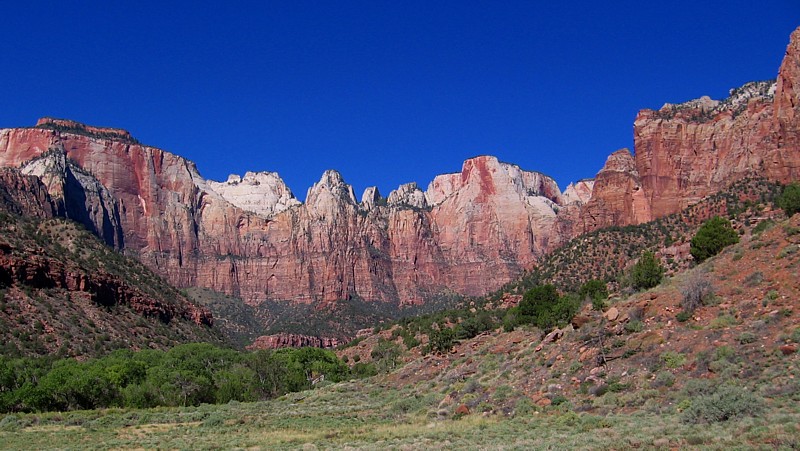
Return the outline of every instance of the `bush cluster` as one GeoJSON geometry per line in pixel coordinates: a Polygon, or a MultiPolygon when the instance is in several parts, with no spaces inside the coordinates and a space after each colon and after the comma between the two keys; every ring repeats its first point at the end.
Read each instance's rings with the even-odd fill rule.
{"type": "Polygon", "coordinates": [[[581,303],[579,297],[575,295],[568,295],[560,296],[553,285],[541,285],[527,291],[519,305],[510,309],[507,313],[504,325],[507,330],[512,329],[517,325],[526,324],[531,324],[545,331],[564,325],[570,321],[578,311],[581,303]]]}
{"type": "Polygon", "coordinates": [[[638,262],[632,268],[630,276],[630,282],[632,287],[636,290],[643,290],[655,287],[660,283],[664,275],[665,269],[656,258],[654,253],[649,251],[643,253],[638,262]]]}
{"type": "Polygon", "coordinates": [[[776,203],[779,207],[785,211],[786,215],[790,217],[800,211],[800,183],[794,182],[785,187],[781,195],[777,198],[776,203]]]}
{"type": "Polygon", "coordinates": [[[682,414],[682,422],[696,424],[721,422],[747,416],[758,416],[764,411],[763,401],[751,392],[740,387],[731,385],[722,385],[708,393],[690,400],[690,405],[682,414]]]}
{"type": "Polygon", "coordinates": [[[59,411],[116,407],[147,408],[161,406],[180,406],[269,399],[286,393],[310,388],[314,377],[324,375],[326,380],[339,381],[351,376],[350,370],[332,351],[316,348],[284,349],[273,351],[240,352],[216,347],[209,344],[197,343],[177,346],[167,351],[149,350],[134,352],[127,350],[116,351],[105,357],[81,362],[74,359],[55,359],[47,357],[14,359],[0,356],[0,412],[27,411],[59,411]]]}
{"type": "Polygon", "coordinates": [[[699,263],[717,254],[723,249],[728,246],[739,242],[739,237],[737,233],[733,228],[729,220],[716,216],[705,222],[698,230],[691,242],[690,252],[694,259],[699,263]]]}

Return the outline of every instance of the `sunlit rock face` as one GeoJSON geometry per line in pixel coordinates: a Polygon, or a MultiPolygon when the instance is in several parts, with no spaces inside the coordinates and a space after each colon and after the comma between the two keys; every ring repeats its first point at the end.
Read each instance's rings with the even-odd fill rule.
{"type": "Polygon", "coordinates": [[[201,286],[237,295],[254,304],[266,299],[324,303],[352,297],[399,304],[420,303],[440,293],[482,294],[507,282],[549,249],[554,240],[550,234],[560,193],[553,179],[486,157],[469,159],[445,190],[438,189],[436,180],[425,193],[414,183],[402,185],[385,199],[373,188],[366,191],[359,204],[352,189],[337,171],[327,171],[308,191],[305,204],[298,201],[275,172],[250,172],[219,183],[202,178],[191,161],[156,148],[139,144],[127,131],[87,126],[70,121],[42,119],[36,128],[0,130],[0,162],[39,177],[63,215],[77,219],[113,245],[135,255],[179,286],[201,286]]]}
{"type": "Polygon", "coordinates": [[[794,31],[776,81],[751,83],[732,91],[730,98],[718,102],[707,98],[640,112],[634,124],[634,154],[625,149],[612,153],[594,179],[574,183],[562,194],[552,178],[484,155],[466,160],[459,172],[436,176],[424,192],[416,183],[403,184],[384,198],[375,187],[366,189],[359,203],[352,188],[337,171],[326,171],[308,191],[305,203],[299,202],[275,172],[251,172],[220,182],[203,179],[191,161],[154,147],[141,145],[125,130],[89,126],[66,120],[42,118],[35,128],[0,129],[0,166],[19,168],[40,181],[8,176],[8,183],[28,184],[33,196],[17,196],[36,210],[44,185],[53,214],[75,218],[112,245],[134,255],[178,286],[201,286],[243,297],[251,305],[268,299],[324,305],[347,297],[396,304],[420,304],[442,293],[482,294],[497,288],[534,266],[539,258],[573,236],[602,227],[644,222],[676,211],[749,175],[763,175],[782,182],[800,179],[800,41],[800,31],[794,31]]]}
{"type": "Polygon", "coordinates": [[[230,175],[225,182],[207,181],[207,187],[215,192],[228,202],[243,210],[265,216],[271,216],[301,204],[295,197],[277,173],[271,172],[246,172],[244,176],[230,175]]]}
{"type": "MultiPolygon", "coordinates": [[[[726,187],[736,180],[749,176],[763,176],[785,183],[800,179],[800,140],[798,110],[800,103],[800,29],[793,32],[776,81],[751,82],[732,90],[728,99],[716,101],[706,97],[675,105],[665,104],[660,110],[642,110],[634,122],[635,152],[633,166],[627,160],[624,167],[611,168],[616,163],[611,158],[597,178],[591,200],[587,202],[581,218],[585,226],[580,232],[610,225],[636,224],[673,213],[726,187]]],[[[611,155],[616,159],[628,157],[611,155]]]]}

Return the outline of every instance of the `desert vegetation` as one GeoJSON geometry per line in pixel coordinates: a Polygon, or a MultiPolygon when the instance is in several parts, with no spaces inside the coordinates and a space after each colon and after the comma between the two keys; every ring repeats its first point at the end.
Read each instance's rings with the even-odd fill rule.
{"type": "Polygon", "coordinates": [[[728,219],[716,216],[705,222],[698,230],[691,241],[690,253],[697,262],[701,262],[717,254],[726,247],[739,242],[739,237],[728,219]]]}
{"type": "Polygon", "coordinates": [[[273,351],[240,352],[207,344],[196,343],[176,346],[167,351],[153,350],[138,351],[118,350],[104,357],[82,361],[41,357],[11,358],[0,356],[0,412],[37,412],[111,408],[145,408],[227,403],[233,401],[253,401],[269,399],[291,392],[304,390],[319,382],[337,382],[351,378],[351,370],[332,351],[316,348],[284,349],[273,351]]]}

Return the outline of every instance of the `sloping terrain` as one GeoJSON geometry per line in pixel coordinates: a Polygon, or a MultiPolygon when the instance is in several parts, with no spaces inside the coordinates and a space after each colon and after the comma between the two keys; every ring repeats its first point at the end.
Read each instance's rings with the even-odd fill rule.
{"type": "Polygon", "coordinates": [[[780,191],[780,185],[760,177],[748,177],[735,182],[725,189],[702,199],[679,212],[652,221],[637,225],[607,227],[576,237],[543,258],[539,265],[517,280],[506,285],[498,293],[519,293],[537,284],[550,283],[565,291],[577,291],[581,285],[591,279],[598,279],[619,286],[625,271],[645,251],[653,251],[660,257],[670,273],[685,269],[693,262],[689,253],[689,241],[702,223],[714,216],[719,216],[731,218],[739,229],[745,229],[756,222],[775,215],[770,206],[780,191]]]}
{"type": "MultiPolygon", "coordinates": [[[[509,333],[496,329],[456,343],[450,353],[421,355],[420,348],[399,352],[397,369],[382,379],[384,383],[417,397],[434,395],[436,402],[428,405],[429,411],[443,417],[482,414],[513,416],[521,411],[568,412],[602,415],[645,412],[669,418],[676,417],[689,424],[710,422],[702,415],[709,399],[724,389],[736,394],[745,411],[758,417],[765,411],[783,411],[800,401],[800,283],[800,215],[776,223],[769,220],[742,228],[742,241],[696,267],[677,273],[652,290],[610,298],[603,313],[586,304],[570,325],[547,334],[528,325],[509,333]],[[682,304],[687,293],[704,288],[703,302],[690,314],[682,304]]],[[[380,342],[393,342],[400,351],[406,349],[401,334],[392,332],[402,326],[366,338],[339,352],[350,361],[368,362],[381,358],[380,342]]],[[[795,428],[786,425],[774,443],[770,437],[761,437],[760,444],[797,444],[795,428]]],[[[427,337],[418,335],[419,342],[427,342],[427,337]]]]}
{"type": "Polygon", "coordinates": [[[138,349],[157,348],[165,349],[176,344],[195,341],[220,342],[220,338],[212,328],[213,318],[208,310],[192,304],[174,288],[138,261],[126,257],[103,244],[93,235],[75,223],[59,218],[41,219],[20,217],[0,203],[0,339],[3,356],[53,354],[84,357],[101,354],[120,348],[138,349]]]}

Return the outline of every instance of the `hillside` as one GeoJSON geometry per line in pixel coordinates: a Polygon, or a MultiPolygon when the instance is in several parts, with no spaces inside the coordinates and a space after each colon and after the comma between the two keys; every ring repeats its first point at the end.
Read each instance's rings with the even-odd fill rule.
{"type": "Polygon", "coordinates": [[[85,229],[71,221],[58,218],[23,217],[14,213],[20,206],[7,196],[0,203],[0,340],[4,356],[48,354],[82,357],[104,354],[114,349],[165,349],[180,343],[200,341],[220,342],[217,332],[212,328],[213,319],[209,311],[191,303],[174,288],[142,264],[108,247],[85,229]]]}
{"type": "Polygon", "coordinates": [[[581,285],[591,279],[600,279],[618,288],[624,282],[624,273],[644,251],[654,251],[671,274],[687,268],[694,262],[689,254],[689,242],[696,231],[703,222],[714,216],[729,217],[742,232],[756,223],[775,215],[772,205],[781,188],[778,184],[761,177],[748,177],[733,183],[724,189],[701,199],[680,211],[642,224],[606,227],[574,238],[544,257],[539,264],[519,279],[504,286],[498,293],[514,293],[519,294],[535,285],[551,283],[564,291],[577,291],[581,285]]]}
{"type": "MultiPolygon", "coordinates": [[[[268,447],[272,449],[372,449],[379,448],[480,449],[794,449],[799,446],[797,425],[800,420],[800,330],[797,319],[800,295],[800,214],[788,220],[768,221],[745,228],[741,242],[694,268],[677,274],[652,290],[610,299],[604,315],[585,306],[579,328],[569,326],[543,340],[541,331],[526,326],[509,333],[493,330],[461,342],[446,354],[402,353],[394,370],[371,379],[319,385],[313,390],[286,395],[273,401],[148,410],[132,409],[8,415],[0,421],[0,443],[7,447],[91,446],[128,448],[136,446],[191,447],[200,442],[210,447],[268,447]],[[680,321],[682,290],[702,279],[709,281],[714,292],[686,321],[680,321]]],[[[391,341],[396,326],[339,351],[342,356],[387,359],[387,354],[373,354],[380,337],[391,341]]],[[[402,349],[404,339],[399,335],[392,340],[402,349]]]]}
{"type": "MultiPolygon", "coordinates": [[[[656,414],[665,423],[674,418],[689,424],[724,421],[729,417],[713,419],[706,403],[715,396],[744,410],[735,415],[800,414],[794,407],[800,399],[800,327],[798,321],[800,305],[800,214],[787,220],[754,222],[742,227],[742,241],[700,265],[678,272],[651,290],[609,298],[603,312],[595,311],[586,303],[570,325],[547,334],[529,325],[507,333],[500,329],[487,330],[473,338],[455,341],[451,352],[425,354],[423,345],[408,351],[403,329],[414,330],[405,323],[362,339],[338,352],[349,362],[371,362],[379,366],[389,342],[394,346],[395,370],[378,380],[414,399],[427,399],[427,415],[447,418],[474,415],[513,417],[537,412],[554,415],[571,415],[576,425],[596,414],[614,423],[620,415],[656,414]],[[687,293],[703,291],[703,302],[690,315],[681,304],[687,293]]],[[[776,436],[732,433],[751,445],[797,445],[794,428],[777,426],[776,436]]],[[[717,443],[696,429],[691,432],[695,437],[672,438],[669,444],[682,446],[717,443]]],[[[440,325],[464,323],[464,318],[445,314],[440,325]]],[[[424,344],[430,339],[419,333],[415,339],[424,344]]]]}

